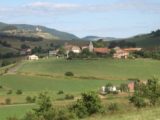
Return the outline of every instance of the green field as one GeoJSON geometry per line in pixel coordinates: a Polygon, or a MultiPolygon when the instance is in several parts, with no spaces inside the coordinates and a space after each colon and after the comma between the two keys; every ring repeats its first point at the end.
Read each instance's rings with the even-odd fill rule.
{"type": "MultiPolygon", "coordinates": [[[[24,115],[24,113],[32,108],[32,105],[28,104],[24,104],[27,102],[25,100],[26,96],[37,96],[40,92],[44,91],[48,91],[49,94],[54,101],[56,105],[66,105],[73,101],[71,100],[61,101],[66,94],[72,94],[76,97],[79,97],[80,93],[90,91],[98,91],[100,87],[109,83],[113,83],[114,85],[118,85],[121,83],[128,82],[127,79],[132,78],[137,78],[145,80],[154,76],[160,79],[160,61],[156,60],[147,59],[125,60],[102,59],[96,60],[73,60],[69,61],[62,59],[48,58],[50,59],[43,59],[36,61],[26,61],[21,64],[17,68],[17,72],[13,74],[12,73],[0,76],[0,85],[4,86],[0,90],[0,103],[4,103],[6,98],[11,98],[13,105],[8,106],[4,105],[0,105],[0,120],[5,120],[6,117],[13,116],[18,116],[20,117],[24,115]],[[74,77],[67,77],[63,74],[68,71],[74,72],[74,77]],[[16,95],[16,91],[20,88],[24,93],[21,95],[16,95]],[[57,92],[62,89],[65,93],[62,95],[58,95],[57,92]],[[12,90],[14,92],[10,95],[7,95],[8,90],[12,90]]],[[[160,109],[158,108],[154,110],[146,110],[142,112],[142,116],[134,111],[133,113],[127,113],[127,115],[116,115],[111,116],[106,115],[106,117],[98,116],[89,118],[87,119],[94,120],[118,120],[121,116],[122,120],[132,120],[132,118],[136,120],[154,120],[155,117],[159,118],[158,114],[156,113],[160,111],[160,109]]],[[[123,110],[126,108],[130,108],[128,102],[127,96],[108,96],[103,102],[109,103],[110,102],[118,102],[122,106],[123,110]]]]}
{"type": "Polygon", "coordinates": [[[32,107],[32,105],[18,105],[14,106],[16,105],[12,105],[10,106],[0,106],[0,120],[6,120],[6,118],[11,117],[16,117],[14,116],[23,117],[28,110],[29,112],[32,107]]]}
{"type": "Polygon", "coordinates": [[[1,84],[8,88],[9,89],[18,90],[16,89],[21,89],[24,91],[37,91],[50,90],[54,91],[63,90],[67,92],[80,92],[92,90],[98,90],[101,86],[107,84],[105,83],[112,82],[113,84],[117,84],[123,82],[119,80],[110,81],[112,80],[78,80],[78,79],[76,80],[67,78],[63,80],[63,79],[57,79],[57,80],[53,78],[49,78],[40,76],[34,76],[16,75],[5,75],[1,77],[1,84]]]}
{"type": "Polygon", "coordinates": [[[56,76],[60,77],[65,75],[64,74],[65,72],[70,71],[74,73],[76,77],[84,78],[87,77],[95,78],[99,79],[114,80],[126,80],[129,78],[133,78],[146,79],[150,78],[154,76],[160,78],[160,61],[156,60],[145,59],[127,60],[117,60],[109,59],[89,60],[75,60],[69,61],[62,59],[58,60],[54,59],[45,59],[47,60],[42,60],[30,62],[26,62],[19,70],[19,72],[23,73],[32,74],[36,74],[47,75],[56,76]]]}

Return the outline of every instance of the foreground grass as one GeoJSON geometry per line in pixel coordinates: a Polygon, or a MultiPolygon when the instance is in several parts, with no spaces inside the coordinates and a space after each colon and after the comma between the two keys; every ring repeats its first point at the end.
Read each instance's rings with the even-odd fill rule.
{"type": "Polygon", "coordinates": [[[9,117],[23,117],[27,111],[30,111],[33,106],[31,105],[10,105],[6,106],[0,106],[0,120],[5,120],[9,117]]]}
{"type": "Polygon", "coordinates": [[[134,78],[147,79],[152,77],[155,76],[159,78],[160,78],[160,72],[159,74],[160,68],[160,61],[156,60],[146,59],[126,60],[117,60],[109,59],[89,60],[73,60],[69,61],[62,59],[54,59],[50,58],[50,59],[35,61],[27,61],[19,70],[19,72],[26,73],[27,73],[48,74],[56,76],[64,76],[64,73],[68,71],[72,71],[75,75],[75,76],[82,77],[95,77],[99,79],[106,79],[115,80],[119,79],[121,80],[130,78],[134,78]]]}
{"type": "Polygon", "coordinates": [[[160,111],[160,108],[156,107],[158,108],[152,108],[136,111],[128,112],[120,114],[118,113],[119,114],[114,113],[116,114],[111,114],[103,116],[96,116],[96,115],[92,117],[85,119],[86,120],[160,120],[160,113],[159,115],[160,111]]]}
{"type": "MultiPolygon", "coordinates": [[[[160,118],[160,108],[156,107],[158,108],[149,108],[137,111],[129,111],[129,112],[127,111],[122,113],[118,113],[110,114],[109,113],[104,115],[95,115],[91,117],[89,117],[83,120],[159,120],[160,118]]],[[[0,120],[7,120],[5,119],[11,116],[15,116],[19,118],[23,117],[24,116],[26,112],[30,111],[33,107],[33,105],[11,105],[7,106],[1,106],[0,109],[0,120]]]]}

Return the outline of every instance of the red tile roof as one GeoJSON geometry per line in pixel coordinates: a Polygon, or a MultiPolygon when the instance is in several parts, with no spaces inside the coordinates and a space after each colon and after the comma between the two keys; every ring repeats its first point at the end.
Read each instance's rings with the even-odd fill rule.
{"type": "Polygon", "coordinates": [[[104,54],[109,52],[111,50],[107,48],[94,48],[94,52],[96,53],[100,53],[104,54]]]}
{"type": "Polygon", "coordinates": [[[122,50],[124,50],[129,52],[138,51],[139,51],[143,48],[126,48],[122,50]]]}

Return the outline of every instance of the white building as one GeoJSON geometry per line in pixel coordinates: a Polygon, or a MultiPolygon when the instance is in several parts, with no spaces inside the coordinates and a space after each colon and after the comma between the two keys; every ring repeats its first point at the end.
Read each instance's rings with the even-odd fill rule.
{"type": "Polygon", "coordinates": [[[28,60],[38,60],[40,58],[38,56],[34,55],[30,55],[29,57],[28,55],[28,60]]]}
{"type": "Polygon", "coordinates": [[[100,94],[105,95],[106,93],[106,87],[104,86],[103,85],[100,89],[100,94]]]}
{"type": "Polygon", "coordinates": [[[49,56],[56,56],[59,50],[51,50],[53,51],[49,51],[49,56]]]}
{"type": "Polygon", "coordinates": [[[116,86],[112,86],[108,87],[109,92],[116,92],[117,90],[116,86]]]}
{"type": "Polygon", "coordinates": [[[77,53],[77,54],[81,52],[81,50],[79,46],[72,46],[71,50],[73,53],[77,53]]]}
{"type": "Polygon", "coordinates": [[[36,27],[36,31],[38,32],[42,32],[42,30],[38,27],[36,27]]]}

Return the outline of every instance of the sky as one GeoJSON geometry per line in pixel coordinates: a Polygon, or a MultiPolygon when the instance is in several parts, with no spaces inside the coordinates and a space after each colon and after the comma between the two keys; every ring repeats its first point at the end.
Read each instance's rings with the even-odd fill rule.
{"type": "Polygon", "coordinates": [[[75,34],[79,37],[82,37],[90,35],[108,37],[114,37],[121,38],[130,37],[139,34],[148,33],[152,31],[160,28],[160,0],[0,0],[0,22],[19,24],[24,24],[41,25],[63,31],[75,34]]]}

